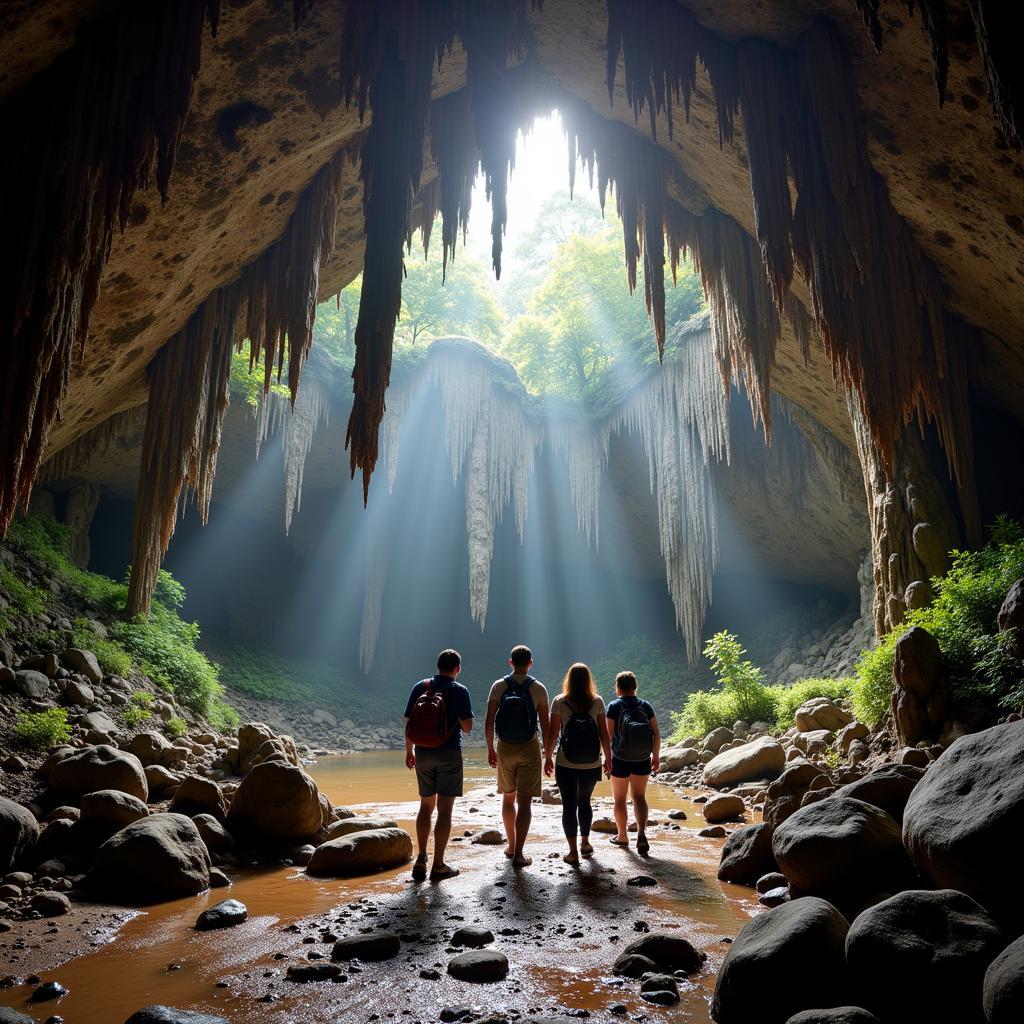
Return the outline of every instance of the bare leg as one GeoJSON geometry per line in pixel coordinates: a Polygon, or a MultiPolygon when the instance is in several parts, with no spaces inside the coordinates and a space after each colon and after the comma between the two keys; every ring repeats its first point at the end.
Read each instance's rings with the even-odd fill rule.
{"type": "Polygon", "coordinates": [[[525,856],[523,851],[532,819],[531,797],[527,796],[518,796],[518,809],[514,820],[515,836],[513,865],[517,867],[527,866],[532,863],[531,858],[525,856]]]}
{"type": "Polygon", "coordinates": [[[432,816],[436,805],[437,797],[421,797],[419,810],[416,820],[416,827],[418,854],[422,856],[426,856],[430,833],[432,816]]]}
{"type": "Polygon", "coordinates": [[[445,865],[444,856],[450,836],[452,824],[452,811],[456,797],[446,796],[437,796],[437,819],[434,831],[434,853],[432,870],[437,870],[445,865]]]}
{"type": "Polygon", "coordinates": [[[501,811],[503,823],[507,838],[506,856],[514,857],[516,851],[516,823],[517,819],[516,808],[516,793],[513,791],[502,794],[502,806],[501,811]]]}
{"type": "Polygon", "coordinates": [[[646,793],[648,782],[648,776],[631,775],[629,780],[633,809],[638,831],[638,842],[642,839],[646,840],[645,833],[649,815],[649,807],[646,797],[646,793]]]}
{"type": "Polygon", "coordinates": [[[611,781],[614,804],[614,816],[617,829],[617,840],[621,842],[628,842],[627,823],[627,812],[626,801],[629,784],[629,778],[619,778],[612,776],[611,781]]]}

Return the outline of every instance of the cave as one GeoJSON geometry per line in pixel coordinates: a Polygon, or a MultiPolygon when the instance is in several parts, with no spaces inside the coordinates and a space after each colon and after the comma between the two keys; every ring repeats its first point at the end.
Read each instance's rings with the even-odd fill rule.
{"type": "Polygon", "coordinates": [[[797,1024],[950,1020],[1005,1024],[1024,1013],[1024,902],[1011,891],[1024,815],[1024,97],[1011,6],[999,0],[718,0],[86,0],[9,0],[0,18],[0,114],[6,124],[0,434],[0,1021],[194,1022],[446,1020],[537,1023],[576,1017],[797,1024]]]}

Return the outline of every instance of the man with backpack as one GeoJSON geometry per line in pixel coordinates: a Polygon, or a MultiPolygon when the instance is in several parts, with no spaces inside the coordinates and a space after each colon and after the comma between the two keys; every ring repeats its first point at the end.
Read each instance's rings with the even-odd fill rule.
{"type": "Polygon", "coordinates": [[[528,674],[533,662],[530,648],[520,645],[513,648],[509,660],[512,673],[496,681],[490,690],[485,728],[489,764],[497,769],[497,791],[502,794],[502,817],[508,841],[506,853],[515,868],[528,867],[533,861],[523,851],[532,818],[531,799],[541,797],[543,755],[542,740],[548,733],[549,716],[547,691],[543,685],[528,674]]]}
{"type": "Polygon", "coordinates": [[[646,832],[649,810],[645,796],[650,773],[660,766],[660,733],[654,710],[650,703],[637,697],[637,680],[634,673],[626,671],[616,675],[616,698],[609,703],[605,713],[612,754],[611,777],[617,833],[610,841],[615,845],[628,847],[626,797],[631,796],[637,828],[637,852],[642,854],[650,850],[646,832]]]}
{"type": "Polygon", "coordinates": [[[437,675],[414,684],[405,710],[406,766],[416,772],[420,802],[416,823],[418,853],[412,872],[413,879],[420,882],[427,877],[427,850],[433,814],[436,808],[437,820],[434,829],[434,854],[430,874],[431,882],[457,876],[460,872],[445,863],[444,856],[450,835],[454,800],[463,794],[463,763],[460,735],[471,731],[474,722],[469,691],[456,681],[461,671],[461,658],[458,652],[450,649],[441,652],[437,660],[437,675]]]}

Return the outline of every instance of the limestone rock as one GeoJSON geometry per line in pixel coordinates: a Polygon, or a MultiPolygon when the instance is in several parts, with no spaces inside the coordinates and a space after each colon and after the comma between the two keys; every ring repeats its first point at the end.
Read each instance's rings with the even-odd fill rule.
{"type": "Polygon", "coordinates": [[[231,835],[215,817],[209,814],[198,814],[192,819],[203,841],[211,853],[224,853],[233,850],[235,846],[234,840],[231,835]]]}
{"type": "Polygon", "coordinates": [[[160,764],[160,759],[163,751],[171,747],[171,743],[162,734],[152,731],[138,733],[130,742],[127,749],[138,758],[142,765],[146,767],[153,765],[160,764]]]}
{"type": "Polygon", "coordinates": [[[731,794],[713,796],[703,806],[703,813],[705,820],[709,823],[716,823],[742,820],[745,809],[744,801],[739,797],[731,794]]]}
{"type": "Polygon", "coordinates": [[[720,727],[713,730],[705,736],[704,740],[702,745],[704,749],[710,750],[713,754],[717,754],[724,745],[731,742],[735,737],[732,731],[726,727],[720,727]]]}
{"type": "Polygon", "coordinates": [[[917,868],[934,886],[956,889],[972,897],[1015,934],[1024,915],[1024,890],[1006,880],[1017,878],[1021,863],[1020,832],[1024,814],[1024,721],[1016,721],[963,737],[950,746],[925,774],[911,794],[904,811],[903,840],[917,868]]]}
{"type": "Polygon", "coordinates": [[[997,617],[998,628],[1002,632],[1012,631],[1013,637],[1011,647],[1018,658],[1024,658],[1024,579],[1020,579],[1013,584],[1004,600],[997,617]]]}
{"type": "Polygon", "coordinates": [[[854,741],[863,740],[868,737],[869,733],[868,727],[864,723],[855,721],[841,729],[837,737],[837,744],[843,753],[848,753],[851,745],[854,741]]]}
{"type": "Polygon", "coordinates": [[[787,1024],[880,1024],[877,1018],[868,1011],[856,1006],[844,1006],[830,1009],[816,1009],[801,1011],[790,1018],[787,1024]]]}
{"type": "Polygon", "coordinates": [[[29,699],[40,700],[46,697],[51,685],[50,680],[44,673],[29,669],[16,671],[13,685],[16,690],[29,699]]]}
{"type": "Polygon", "coordinates": [[[69,679],[64,687],[62,692],[65,702],[78,706],[87,707],[95,703],[95,694],[92,688],[88,684],[69,679]]]}
{"type": "Polygon", "coordinates": [[[190,774],[182,780],[175,793],[170,806],[171,811],[192,816],[199,814],[209,814],[222,820],[226,812],[226,801],[218,785],[212,780],[190,774]]]}
{"type": "Polygon", "coordinates": [[[914,788],[925,774],[921,769],[906,765],[886,765],[840,788],[837,792],[838,796],[854,798],[876,806],[887,812],[898,822],[902,822],[905,807],[914,788]]]}
{"type": "Polygon", "coordinates": [[[357,960],[370,962],[388,960],[400,953],[401,943],[399,936],[394,932],[386,930],[377,930],[346,937],[335,942],[332,952],[332,959],[336,961],[346,961],[357,960]]]}
{"type": "Polygon", "coordinates": [[[818,767],[805,761],[789,765],[777,779],[768,786],[763,813],[764,821],[773,828],[777,827],[800,808],[803,796],[810,790],[811,786],[823,774],[818,767]]]}
{"type": "Polygon", "coordinates": [[[912,627],[903,634],[896,644],[893,671],[893,677],[896,684],[892,700],[892,711],[898,734],[903,745],[912,746],[922,740],[936,738],[948,716],[948,700],[947,689],[941,678],[942,658],[938,643],[932,635],[921,627],[912,627]]]}
{"type": "Polygon", "coordinates": [[[39,837],[39,826],[34,816],[26,808],[4,796],[0,796],[0,875],[8,873],[19,859],[34,847],[39,837]]]}
{"type": "Polygon", "coordinates": [[[695,973],[701,969],[705,958],[688,940],[680,936],[659,932],[651,932],[633,941],[626,946],[619,959],[628,956],[637,956],[644,957],[654,963],[658,970],[669,973],[679,971],[689,974],[695,973]]]}
{"type": "Polygon", "coordinates": [[[92,792],[84,795],[81,801],[81,821],[86,822],[95,822],[105,826],[115,826],[119,829],[149,815],[149,810],[145,802],[136,797],[124,792],[110,789],[92,792]]]}
{"type": "Polygon", "coordinates": [[[816,897],[806,897],[779,906],[753,918],[745,924],[731,945],[717,977],[711,1008],[712,1017],[719,1024],[785,1024],[793,1014],[809,1007],[832,1008],[848,1003],[845,945],[849,925],[843,916],[830,904],[816,897]]]}
{"type": "Polygon", "coordinates": [[[227,817],[228,826],[231,831],[244,834],[254,841],[269,842],[293,839],[304,839],[315,835],[321,829],[323,816],[317,786],[311,777],[301,769],[290,764],[271,761],[257,765],[247,774],[233,797],[227,817]]]}
{"type": "Polygon", "coordinates": [[[108,745],[98,745],[86,748],[59,761],[50,772],[49,781],[51,788],[61,793],[78,795],[108,789],[120,790],[144,801],[148,798],[148,787],[141,763],[136,756],[108,745]]]}
{"type": "Polygon", "coordinates": [[[823,730],[830,732],[836,732],[853,721],[852,714],[825,697],[814,697],[802,704],[794,713],[794,724],[800,733],[823,730]]]}
{"type": "Polygon", "coordinates": [[[102,682],[103,672],[94,653],[88,650],[73,647],[65,650],[62,656],[62,662],[70,671],[79,673],[85,676],[91,683],[96,684],[102,682]]]}
{"type": "Polygon", "coordinates": [[[662,752],[661,763],[663,769],[669,771],[678,771],[684,768],[693,766],[699,763],[699,752],[693,748],[680,747],[676,748],[670,748],[662,752]]]}
{"type": "Polygon", "coordinates": [[[983,988],[983,1006],[987,1024],[1017,1024],[1024,1019],[1024,935],[1005,948],[992,962],[986,971],[983,988]]]}
{"type": "Polygon", "coordinates": [[[974,901],[963,894],[949,889],[936,891],[904,891],[862,912],[851,925],[846,944],[847,963],[852,985],[859,1001],[885,1024],[913,1020],[948,1020],[963,1024],[983,1024],[982,991],[986,969],[1007,941],[997,923],[974,901]]]}
{"type": "Polygon", "coordinates": [[[126,827],[107,840],[98,850],[90,880],[98,889],[119,899],[144,903],[175,896],[192,895],[209,888],[210,856],[192,820],[182,815],[166,813],[150,815],[126,827]]]}
{"type": "Polygon", "coordinates": [[[757,879],[776,868],[776,864],[772,849],[772,827],[762,822],[734,831],[723,846],[717,877],[723,881],[744,884],[751,884],[757,879]]]}
{"type": "Polygon", "coordinates": [[[238,900],[229,899],[220,902],[202,912],[195,922],[195,929],[201,931],[218,930],[234,926],[247,920],[248,914],[246,906],[238,900]]]}
{"type": "Polygon", "coordinates": [[[502,953],[492,950],[474,950],[457,955],[449,962],[447,970],[450,975],[458,980],[481,983],[495,982],[504,979],[508,975],[509,965],[507,957],[502,953]]]}
{"type": "Polygon", "coordinates": [[[703,768],[703,781],[705,785],[716,787],[749,781],[754,779],[773,778],[781,772],[785,765],[785,753],[782,746],[774,739],[766,735],[736,748],[717,755],[703,768]]]}
{"type": "Polygon", "coordinates": [[[409,834],[400,828],[387,828],[361,831],[323,843],[312,856],[306,868],[307,874],[324,877],[338,877],[369,874],[400,866],[410,861],[412,857],[412,840],[409,834]]]}
{"type": "Polygon", "coordinates": [[[35,894],[32,898],[30,904],[31,908],[45,918],[61,916],[71,911],[71,905],[68,897],[61,892],[51,891],[43,891],[35,894]]]}
{"type": "Polygon", "coordinates": [[[376,829],[397,828],[397,822],[393,820],[383,819],[352,817],[335,822],[328,827],[326,839],[330,840],[337,839],[356,832],[376,829]]]}
{"type": "Polygon", "coordinates": [[[144,773],[151,796],[155,796],[179,784],[180,780],[178,776],[158,763],[145,766],[144,773]]]}

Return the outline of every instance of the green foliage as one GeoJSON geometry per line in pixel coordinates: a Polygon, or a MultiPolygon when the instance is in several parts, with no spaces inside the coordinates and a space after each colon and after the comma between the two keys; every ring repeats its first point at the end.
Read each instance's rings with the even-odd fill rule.
{"type": "Polygon", "coordinates": [[[34,713],[22,713],[18,715],[14,730],[15,739],[20,745],[35,750],[46,750],[67,742],[72,734],[67,719],[67,711],[62,708],[52,708],[45,711],[34,713]]]}
{"type": "Polygon", "coordinates": [[[774,686],[770,689],[775,696],[777,709],[775,723],[780,730],[786,730],[794,724],[794,712],[803,704],[814,697],[825,697],[833,701],[851,697],[853,690],[853,680],[849,678],[807,678],[798,681],[789,686],[774,686]]]}
{"type": "Polygon", "coordinates": [[[37,615],[43,612],[46,606],[46,592],[40,589],[23,583],[6,565],[0,565],[0,593],[4,594],[14,612],[24,615],[37,615]]]}
{"type": "Polygon", "coordinates": [[[235,729],[239,726],[241,720],[238,712],[222,699],[217,699],[206,716],[215,729],[225,732],[235,729]]]}
{"type": "Polygon", "coordinates": [[[996,617],[1010,586],[1024,575],[1024,525],[1001,516],[990,530],[990,542],[977,552],[951,551],[951,567],[947,573],[930,581],[936,597],[931,607],[909,611],[904,623],[881,639],[875,648],[863,653],[857,666],[853,702],[858,717],[869,723],[877,722],[889,707],[893,687],[892,672],[896,644],[900,636],[911,627],[920,626],[935,636],[943,655],[943,672],[952,689],[954,703],[960,711],[979,706],[988,713],[1019,708],[1024,701],[1024,677],[1020,661],[1011,656],[1007,637],[998,634],[996,617]]]}
{"type": "MultiPolygon", "coordinates": [[[[265,372],[262,364],[250,368],[248,348],[241,351],[233,351],[232,356],[230,384],[230,393],[233,400],[240,401],[255,409],[259,404],[263,392],[265,372]]],[[[288,387],[277,382],[275,366],[270,390],[283,396],[291,397],[288,387]]]]}
{"type": "Polygon", "coordinates": [[[96,634],[90,626],[88,619],[80,618],[75,620],[73,637],[76,645],[92,651],[105,674],[127,677],[130,672],[132,663],[130,654],[118,643],[96,634]]]}
{"type": "Polygon", "coordinates": [[[184,735],[187,731],[187,725],[184,720],[178,717],[174,717],[164,722],[163,727],[165,734],[172,739],[177,739],[184,735]]]}

